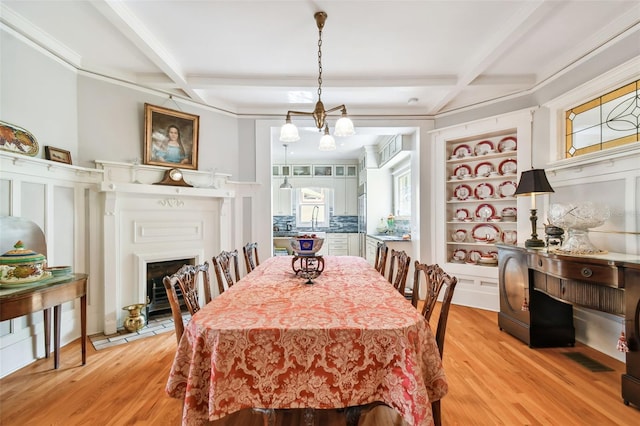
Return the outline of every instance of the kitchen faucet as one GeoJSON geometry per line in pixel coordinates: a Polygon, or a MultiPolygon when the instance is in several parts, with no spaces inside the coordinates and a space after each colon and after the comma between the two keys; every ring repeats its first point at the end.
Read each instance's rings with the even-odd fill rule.
{"type": "Polygon", "coordinates": [[[315,231],[315,228],[317,225],[319,210],[319,206],[315,205],[312,210],[311,225],[312,231],[315,231]]]}

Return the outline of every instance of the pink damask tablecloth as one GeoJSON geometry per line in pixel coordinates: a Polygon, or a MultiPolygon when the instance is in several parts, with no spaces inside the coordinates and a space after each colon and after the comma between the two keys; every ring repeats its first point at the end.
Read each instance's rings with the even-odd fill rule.
{"type": "Polygon", "coordinates": [[[433,423],[430,402],[442,398],[449,390],[434,335],[420,313],[362,258],[346,256],[325,256],[325,271],[310,285],[293,274],[290,256],[269,258],[231,288],[208,304],[191,319],[179,344],[166,388],[171,397],[184,398],[183,425],[199,425],[245,408],[339,408],[381,401],[396,409],[410,425],[429,425],[433,423]]]}

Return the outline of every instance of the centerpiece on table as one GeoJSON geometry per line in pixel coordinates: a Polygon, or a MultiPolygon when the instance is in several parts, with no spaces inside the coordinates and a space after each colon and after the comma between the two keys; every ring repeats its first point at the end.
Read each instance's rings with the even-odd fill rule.
{"type": "Polygon", "coordinates": [[[324,260],[322,256],[317,254],[322,247],[324,242],[324,238],[318,237],[314,234],[305,234],[290,238],[290,245],[294,253],[292,261],[292,268],[295,274],[299,274],[307,280],[306,284],[313,284],[312,279],[318,277],[324,269],[324,260]]]}

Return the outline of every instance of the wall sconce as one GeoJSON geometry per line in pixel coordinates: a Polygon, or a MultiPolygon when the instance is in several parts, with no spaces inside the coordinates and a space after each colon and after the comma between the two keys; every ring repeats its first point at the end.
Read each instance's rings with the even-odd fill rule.
{"type": "Polygon", "coordinates": [[[532,200],[530,222],[531,220],[532,231],[531,238],[525,241],[525,247],[532,248],[543,248],[545,245],[544,240],[538,239],[537,236],[536,195],[554,192],[547,179],[544,169],[533,169],[525,171],[521,174],[520,180],[516,189],[515,196],[530,195],[532,200]]]}

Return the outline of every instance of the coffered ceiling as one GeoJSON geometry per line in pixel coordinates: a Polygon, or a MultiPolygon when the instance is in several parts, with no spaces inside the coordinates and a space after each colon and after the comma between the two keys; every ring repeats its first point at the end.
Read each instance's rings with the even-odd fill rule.
{"type": "Polygon", "coordinates": [[[640,2],[608,0],[578,1],[496,1],[474,0],[444,1],[307,1],[215,1],[162,0],[28,1],[4,0],[0,4],[0,19],[4,29],[28,38],[80,70],[119,79],[161,91],[240,116],[271,116],[284,119],[287,110],[312,111],[317,98],[318,74],[318,32],[313,14],[321,9],[328,14],[322,41],[323,88],[321,97],[327,109],[345,103],[351,116],[404,115],[434,116],[530,91],[568,70],[595,51],[637,31],[640,20],[640,2]]]}

